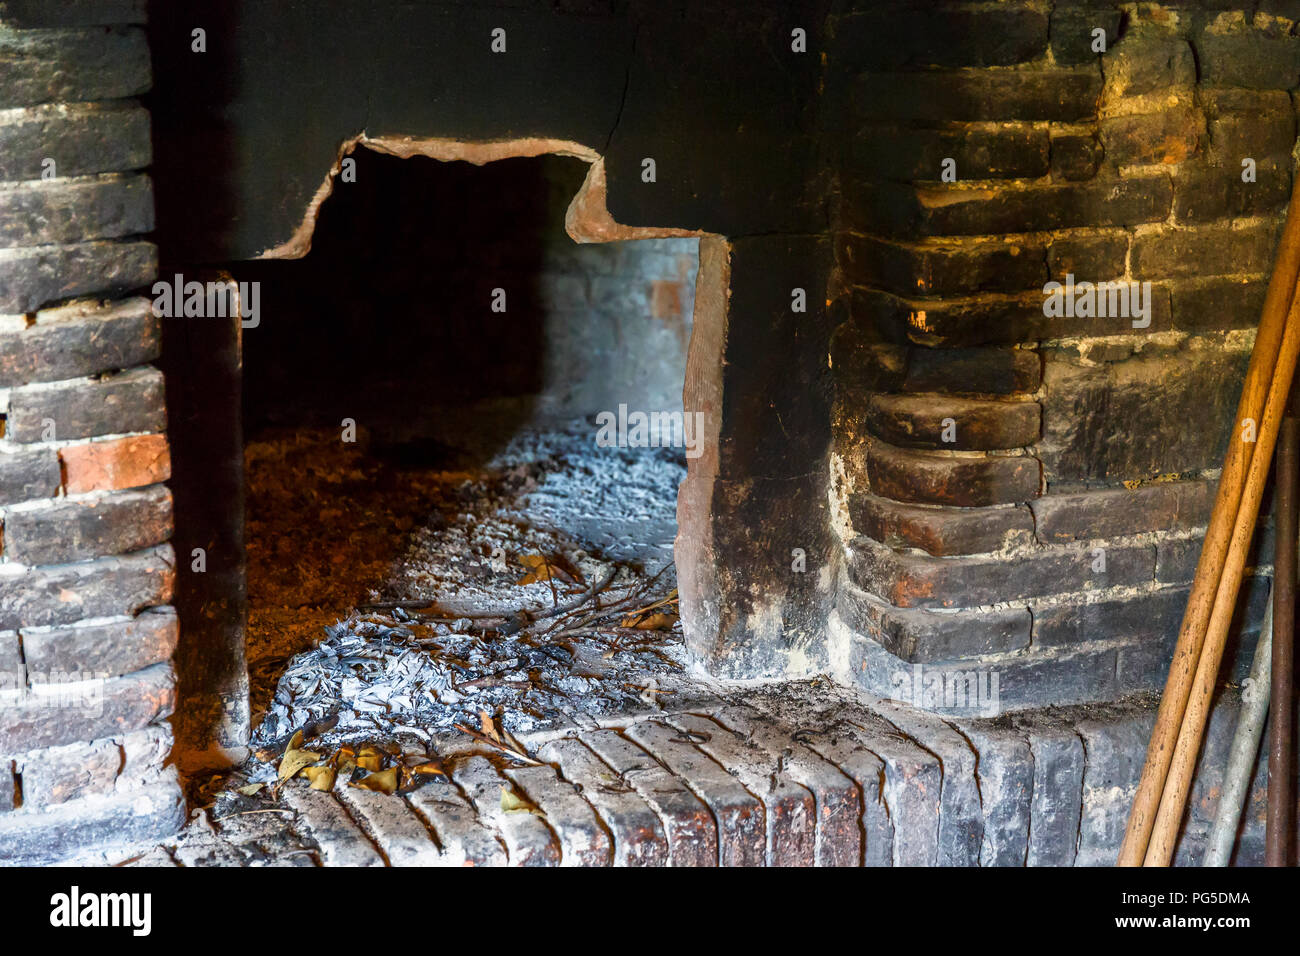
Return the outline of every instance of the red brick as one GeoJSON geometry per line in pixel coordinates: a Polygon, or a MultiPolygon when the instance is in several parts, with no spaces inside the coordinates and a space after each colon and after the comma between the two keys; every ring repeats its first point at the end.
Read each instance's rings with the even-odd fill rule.
{"type": "Polygon", "coordinates": [[[101,490],[125,489],[159,483],[170,478],[170,459],[168,442],[164,435],[156,434],[69,446],[61,449],[64,488],[69,495],[101,490]]]}

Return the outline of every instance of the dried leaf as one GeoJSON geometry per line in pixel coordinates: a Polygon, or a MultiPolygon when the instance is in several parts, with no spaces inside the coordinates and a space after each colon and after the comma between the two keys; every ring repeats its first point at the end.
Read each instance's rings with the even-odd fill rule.
{"type": "Polygon", "coordinates": [[[333,762],[339,773],[348,776],[355,770],[357,766],[356,753],[354,749],[345,745],[339,749],[335,754],[333,762]]]}
{"type": "Polygon", "coordinates": [[[556,553],[546,556],[553,573],[553,577],[558,571],[558,575],[581,587],[586,587],[586,580],[580,569],[574,565],[561,553],[556,553]]]}
{"type": "Polygon", "coordinates": [[[265,783],[252,783],[236,788],[236,792],[244,796],[253,796],[260,792],[264,787],[265,783]]]}
{"type": "Polygon", "coordinates": [[[372,746],[363,746],[356,760],[356,765],[367,772],[374,773],[380,771],[383,765],[383,755],[379,750],[372,746]]]}
{"type": "Polygon", "coordinates": [[[336,772],[333,768],[326,766],[319,767],[307,767],[301,772],[310,782],[310,790],[329,792],[333,790],[336,780],[336,772]]]}
{"type": "Polygon", "coordinates": [[[645,630],[669,630],[678,622],[678,615],[665,613],[654,613],[639,617],[634,614],[624,618],[620,624],[624,627],[645,630]]]}
{"type": "Polygon", "coordinates": [[[278,781],[282,783],[294,777],[304,769],[316,763],[322,759],[322,755],[314,751],[300,749],[296,746],[301,744],[302,735],[299,731],[294,736],[280,763],[278,770],[278,781]]]}
{"type": "Polygon", "coordinates": [[[413,753],[405,756],[402,761],[404,769],[413,775],[446,775],[445,769],[440,759],[436,755],[413,753]]]}
{"type": "Polygon", "coordinates": [[[494,718],[485,710],[480,710],[479,713],[481,725],[481,731],[483,735],[489,737],[498,743],[503,743],[503,742],[496,728],[494,718]]]}
{"type": "Polygon", "coordinates": [[[351,783],[353,787],[369,791],[385,793],[390,795],[396,793],[398,786],[398,770],[395,766],[386,770],[373,773],[359,781],[351,783]]]}
{"type": "Polygon", "coordinates": [[[544,818],[545,814],[540,808],[532,804],[502,784],[501,788],[500,808],[507,813],[527,812],[544,818]]]}
{"type": "Polygon", "coordinates": [[[518,563],[530,570],[521,578],[515,584],[522,586],[552,579],[555,569],[545,556],[538,554],[528,554],[517,556],[518,563]]]}

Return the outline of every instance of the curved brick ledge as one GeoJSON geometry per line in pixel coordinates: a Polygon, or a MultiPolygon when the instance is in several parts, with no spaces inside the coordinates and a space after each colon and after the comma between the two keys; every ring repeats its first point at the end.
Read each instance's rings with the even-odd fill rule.
{"type": "MultiPolygon", "coordinates": [[[[973,715],[938,717],[900,702],[847,692],[825,682],[759,686],[702,696],[681,708],[613,718],[595,727],[530,736],[522,742],[545,763],[535,767],[503,767],[481,754],[449,755],[450,776],[399,797],[339,787],[334,793],[313,793],[302,780],[289,783],[281,799],[291,814],[231,815],[143,858],[141,863],[185,866],[267,862],[257,845],[275,844],[294,855],[283,862],[347,866],[762,866],[926,866],[1112,865],[1154,716],[1154,697],[1135,698],[1119,704],[1021,712],[992,720],[973,715]],[[539,813],[503,813],[502,788],[537,806],[539,813]]],[[[1216,706],[1177,863],[1199,864],[1218,795],[1237,698],[1227,693],[1216,706]]],[[[1258,862],[1262,855],[1262,803],[1249,803],[1237,863],[1258,862]]]]}

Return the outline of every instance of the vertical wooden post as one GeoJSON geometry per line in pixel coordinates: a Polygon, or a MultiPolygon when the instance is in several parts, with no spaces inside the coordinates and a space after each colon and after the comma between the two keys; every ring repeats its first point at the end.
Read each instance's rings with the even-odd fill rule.
{"type": "Polygon", "coordinates": [[[1283,422],[1277,454],[1275,528],[1276,541],[1271,686],[1270,743],[1266,827],[1266,863],[1270,866],[1287,866],[1291,852],[1294,811],[1294,696],[1293,689],[1295,606],[1297,578],[1297,509],[1300,505],[1300,421],[1295,414],[1295,393],[1283,422]]]}
{"type": "Polygon", "coordinates": [[[238,313],[232,318],[175,318],[163,320],[163,361],[173,462],[172,486],[177,521],[173,541],[177,563],[176,601],[182,633],[176,657],[178,703],[174,719],[177,763],[186,774],[223,769],[245,760],[250,732],[249,687],[245,655],[247,601],[245,584],[241,321],[238,313]],[[196,549],[202,549],[203,570],[196,570],[196,549]]]}

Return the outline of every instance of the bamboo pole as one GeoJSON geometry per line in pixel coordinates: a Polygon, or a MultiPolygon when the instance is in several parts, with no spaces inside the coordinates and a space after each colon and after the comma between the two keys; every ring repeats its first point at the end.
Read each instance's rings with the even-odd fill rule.
{"type": "MultiPolygon", "coordinates": [[[[1300,351],[1300,299],[1293,298],[1277,363],[1268,392],[1247,477],[1207,630],[1164,786],[1145,859],[1147,866],[1168,866],[1172,856],[1214,692],[1220,664],[1263,495],[1300,351]]],[[[1234,444],[1245,444],[1237,434],[1234,444]]]]}
{"type": "Polygon", "coordinates": [[[1229,444],[1210,521],[1198,563],[1138,787],[1118,859],[1120,866],[1137,866],[1143,862],[1189,696],[1222,573],[1254,446],[1240,440],[1240,427],[1246,419],[1258,423],[1277,359],[1300,268],[1300,177],[1296,178],[1234,425],[1234,439],[1229,444]]]}

